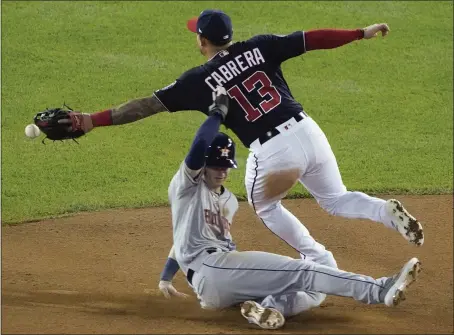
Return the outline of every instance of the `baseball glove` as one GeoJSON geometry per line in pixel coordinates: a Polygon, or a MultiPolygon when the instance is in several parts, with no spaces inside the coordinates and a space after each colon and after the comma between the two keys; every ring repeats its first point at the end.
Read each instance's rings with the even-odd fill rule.
{"type": "Polygon", "coordinates": [[[75,112],[64,103],[63,108],[56,108],[48,109],[45,111],[37,113],[34,117],[34,124],[47,136],[42,140],[43,145],[46,138],[54,141],[57,140],[64,140],[71,139],[78,143],[75,139],[85,135],[84,119],[81,113],[75,112]]]}

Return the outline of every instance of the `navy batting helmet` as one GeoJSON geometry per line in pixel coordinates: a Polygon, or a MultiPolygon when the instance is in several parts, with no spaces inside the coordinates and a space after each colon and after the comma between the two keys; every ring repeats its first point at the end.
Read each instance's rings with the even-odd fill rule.
{"type": "Polygon", "coordinates": [[[235,143],[229,136],[224,133],[220,132],[215,138],[211,144],[208,148],[205,155],[206,159],[206,166],[211,167],[237,168],[237,164],[235,160],[235,143]]]}

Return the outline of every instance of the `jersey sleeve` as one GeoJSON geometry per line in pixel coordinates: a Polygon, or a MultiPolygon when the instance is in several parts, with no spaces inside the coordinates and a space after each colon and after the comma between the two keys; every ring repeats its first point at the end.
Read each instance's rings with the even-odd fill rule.
{"type": "Polygon", "coordinates": [[[299,56],[306,52],[304,31],[297,31],[287,35],[275,35],[271,34],[267,35],[259,35],[252,38],[251,40],[259,46],[259,49],[265,53],[265,58],[271,59],[278,64],[279,64],[291,58],[299,56]]]}
{"type": "Polygon", "coordinates": [[[154,94],[162,104],[169,112],[173,112],[191,110],[200,110],[200,105],[197,99],[197,92],[196,87],[200,87],[202,85],[198,85],[198,77],[195,71],[189,70],[172,83],[154,92],[154,94]]]}
{"type": "Polygon", "coordinates": [[[172,199],[179,198],[191,191],[196,189],[201,180],[201,177],[203,173],[203,169],[196,171],[189,169],[184,161],[180,165],[179,169],[174,176],[169,186],[168,192],[169,202],[172,203],[172,199]]]}
{"type": "Polygon", "coordinates": [[[235,195],[229,191],[227,190],[229,194],[225,203],[222,210],[222,216],[226,218],[231,225],[233,223],[233,219],[235,215],[238,210],[238,201],[235,195]]]}

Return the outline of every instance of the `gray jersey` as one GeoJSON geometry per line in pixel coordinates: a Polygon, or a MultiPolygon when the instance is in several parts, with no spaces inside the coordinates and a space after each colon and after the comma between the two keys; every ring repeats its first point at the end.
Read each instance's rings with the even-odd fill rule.
{"type": "MultiPolygon", "coordinates": [[[[289,257],[269,253],[252,251],[242,252],[227,252],[235,249],[230,233],[230,224],[238,206],[237,198],[226,189],[220,196],[209,190],[203,179],[203,170],[194,178],[196,172],[188,169],[184,162],[173,178],[169,187],[169,199],[171,203],[173,222],[173,234],[175,255],[182,271],[187,274],[190,267],[192,275],[186,278],[199,299],[203,308],[220,309],[238,304],[248,300],[260,301],[263,307],[277,308],[284,316],[294,315],[319,305],[323,302],[327,294],[350,297],[369,304],[383,302],[390,278],[385,277],[376,279],[366,276],[339,270],[331,253],[323,249],[327,258],[331,258],[333,266],[326,266],[307,259],[293,259],[289,257]],[[211,247],[217,248],[225,252],[208,253],[203,251],[211,247]]],[[[408,271],[414,268],[416,259],[412,259],[401,273],[408,275],[408,271]]]]}
{"type": "Polygon", "coordinates": [[[179,169],[172,179],[168,191],[172,214],[173,234],[173,239],[176,259],[182,270],[186,275],[188,266],[197,255],[204,250],[211,247],[218,248],[224,251],[228,251],[235,250],[235,245],[232,240],[230,229],[234,215],[238,208],[238,202],[235,196],[225,188],[222,194],[218,194],[210,190],[207,186],[204,180],[204,169],[193,179],[194,172],[188,168],[183,161],[179,169]]]}

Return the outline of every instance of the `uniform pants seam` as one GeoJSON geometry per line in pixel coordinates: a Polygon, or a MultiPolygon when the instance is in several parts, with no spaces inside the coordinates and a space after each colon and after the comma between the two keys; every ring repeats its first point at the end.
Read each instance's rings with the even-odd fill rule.
{"type": "Polygon", "coordinates": [[[303,271],[308,272],[313,272],[341,279],[358,282],[371,284],[377,286],[381,288],[385,288],[384,287],[376,283],[368,281],[363,281],[355,279],[346,278],[334,275],[320,271],[308,269],[296,269],[292,270],[278,269],[271,269],[249,268],[230,268],[220,267],[209,265],[205,263],[202,263],[202,265],[210,268],[224,270],[230,270],[251,271],[255,271],[276,272],[299,272],[303,271]]]}
{"type": "Polygon", "coordinates": [[[305,260],[307,256],[303,253],[292,246],[284,239],[272,231],[265,222],[258,214],[256,210],[256,209],[253,196],[257,177],[258,175],[258,160],[257,155],[253,154],[255,161],[256,166],[255,167],[255,174],[253,182],[251,189],[251,200],[254,211],[259,218],[265,226],[265,227],[291,247],[300,254],[304,256],[305,260]]]}

